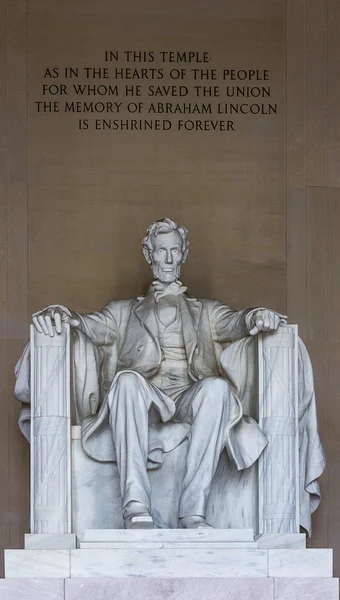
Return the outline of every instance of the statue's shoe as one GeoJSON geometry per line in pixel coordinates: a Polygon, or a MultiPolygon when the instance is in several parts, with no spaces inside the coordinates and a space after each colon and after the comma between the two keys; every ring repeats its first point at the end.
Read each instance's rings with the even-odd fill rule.
{"type": "Polygon", "coordinates": [[[181,528],[193,529],[198,528],[214,528],[213,526],[207,523],[205,519],[201,516],[193,515],[194,516],[190,516],[179,519],[179,523],[181,528]]]}
{"type": "Polygon", "coordinates": [[[152,516],[148,513],[142,513],[140,514],[136,514],[128,516],[124,519],[124,525],[126,529],[154,529],[154,524],[152,516]]]}

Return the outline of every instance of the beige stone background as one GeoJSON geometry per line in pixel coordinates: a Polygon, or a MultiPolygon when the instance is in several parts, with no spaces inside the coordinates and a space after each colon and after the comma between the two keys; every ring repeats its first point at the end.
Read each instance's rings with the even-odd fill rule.
{"type": "Polygon", "coordinates": [[[149,273],[141,255],[140,240],[148,223],[167,214],[190,228],[191,253],[182,277],[193,295],[219,298],[236,307],[263,305],[288,313],[291,322],[296,322],[313,358],[320,426],[329,466],[321,481],[323,501],[313,520],[314,534],[310,546],[334,548],[336,572],[340,572],[339,444],[340,332],[340,275],[338,263],[340,214],[340,145],[339,120],[340,6],[337,0],[199,0],[157,0],[97,0],[1,0],[0,171],[1,212],[0,233],[0,329],[1,335],[0,368],[1,409],[0,434],[0,547],[23,547],[23,534],[28,531],[29,487],[28,445],[17,430],[18,405],[13,399],[13,368],[27,338],[31,312],[51,303],[60,303],[84,312],[102,306],[108,299],[140,295],[148,285],[149,273]],[[104,49],[208,51],[215,67],[269,69],[277,115],[237,118],[236,132],[117,132],[76,130],[77,115],[35,113],[34,101],[41,99],[44,68],[48,66],[103,66],[104,49]]]}

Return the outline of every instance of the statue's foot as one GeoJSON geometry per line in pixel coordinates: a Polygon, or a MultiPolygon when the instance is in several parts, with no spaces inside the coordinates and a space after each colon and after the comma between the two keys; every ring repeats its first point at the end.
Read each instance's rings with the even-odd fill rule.
{"type": "Polygon", "coordinates": [[[204,518],[204,517],[196,515],[185,517],[179,519],[180,528],[184,528],[192,529],[199,528],[214,528],[212,525],[208,524],[204,518]]]}
{"type": "Polygon", "coordinates": [[[154,524],[152,516],[148,513],[142,513],[140,514],[135,514],[124,518],[124,525],[126,529],[154,529],[154,524]]]}

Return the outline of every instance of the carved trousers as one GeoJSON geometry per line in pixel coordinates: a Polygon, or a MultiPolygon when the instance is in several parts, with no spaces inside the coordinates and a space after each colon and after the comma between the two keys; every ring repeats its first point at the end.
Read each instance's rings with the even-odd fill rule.
{"type": "Polygon", "coordinates": [[[179,508],[179,518],[196,515],[205,517],[207,501],[209,496],[211,483],[218,464],[220,454],[225,445],[226,434],[230,420],[230,408],[231,392],[227,381],[217,377],[208,377],[197,382],[182,393],[175,402],[141,375],[132,371],[125,371],[116,376],[108,395],[108,402],[110,414],[110,424],[113,436],[119,473],[124,517],[135,510],[135,502],[149,513],[151,508],[151,491],[147,470],[149,413],[152,405],[160,412],[163,421],[172,419],[177,422],[190,423],[189,444],[185,474],[179,508]]]}

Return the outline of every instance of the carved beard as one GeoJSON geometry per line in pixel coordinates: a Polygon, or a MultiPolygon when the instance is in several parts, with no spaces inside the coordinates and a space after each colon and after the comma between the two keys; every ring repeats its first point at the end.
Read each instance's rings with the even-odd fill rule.
{"type": "Polygon", "coordinates": [[[169,266],[162,266],[158,264],[152,263],[151,267],[153,275],[155,279],[160,281],[163,283],[172,283],[179,279],[181,270],[181,266],[180,264],[169,266]],[[171,269],[171,271],[164,270],[166,269],[171,269]]]}

